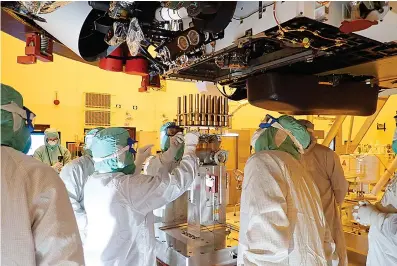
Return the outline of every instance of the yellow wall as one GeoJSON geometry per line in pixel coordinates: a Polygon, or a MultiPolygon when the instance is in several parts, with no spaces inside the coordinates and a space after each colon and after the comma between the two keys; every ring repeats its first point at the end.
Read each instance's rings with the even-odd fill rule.
{"type": "MultiPolygon", "coordinates": [[[[121,73],[108,72],[92,66],[80,63],[55,55],[53,63],[45,63],[39,62],[35,65],[21,65],[16,63],[17,56],[24,53],[24,43],[6,34],[1,31],[1,82],[13,86],[23,95],[26,106],[37,114],[36,124],[49,124],[62,132],[62,142],[71,141],[82,139],[84,126],[83,92],[112,93],[112,107],[119,103],[123,108],[113,110],[112,122],[114,126],[125,126],[126,120],[126,111],[131,114],[132,120],[128,126],[136,127],[138,131],[143,131],[140,135],[145,143],[154,137],[165,116],[171,120],[175,118],[176,110],[176,97],[182,95],[190,93],[198,93],[194,83],[167,81],[167,92],[138,93],[142,78],[121,73]],[[52,104],[57,90],[60,103],[59,107],[52,104]],[[132,110],[133,105],[138,106],[138,110],[132,110]]],[[[395,126],[393,118],[397,109],[397,95],[393,95],[378,117],[377,122],[382,123],[386,122],[387,132],[376,130],[376,123],[372,126],[363,142],[375,144],[377,140],[382,144],[390,143],[395,126]]],[[[268,111],[251,106],[245,106],[236,112],[232,120],[233,129],[250,129],[251,133],[268,111]]],[[[327,132],[329,128],[327,121],[316,121],[316,127],[327,132]]],[[[358,130],[365,118],[356,118],[353,137],[358,130]]],[[[349,122],[347,118],[344,124],[344,135],[346,140],[349,122]]],[[[239,103],[231,103],[230,108],[231,113],[236,109],[239,103]]],[[[158,149],[158,139],[155,143],[158,149]]]]}
{"type": "Polygon", "coordinates": [[[48,124],[62,132],[62,142],[75,140],[76,137],[82,139],[84,127],[84,114],[83,110],[84,92],[112,93],[112,105],[121,104],[121,109],[113,108],[112,119],[113,126],[125,126],[126,111],[131,113],[132,120],[128,126],[132,126],[144,131],[157,131],[165,116],[172,120],[176,113],[176,99],[178,95],[197,92],[194,83],[177,82],[169,81],[167,85],[167,92],[138,93],[142,78],[121,73],[108,72],[92,66],[80,63],[55,55],[53,63],[43,63],[39,61],[36,65],[21,65],[16,63],[16,57],[24,53],[24,43],[2,32],[1,61],[2,66],[1,81],[17,89],[23,96],[25,105],[37,114],[35,124],[48,124]],[[56,90],[58,92],[59,106],[53,104],[56,90]],[[138,110],[132,110],[133,105],[138,106],[138,110]]]}

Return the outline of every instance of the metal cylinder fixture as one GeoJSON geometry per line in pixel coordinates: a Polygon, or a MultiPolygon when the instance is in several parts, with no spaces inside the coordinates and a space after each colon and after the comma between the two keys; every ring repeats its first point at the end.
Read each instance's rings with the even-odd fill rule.
{"type": "Polygon", "coordinates": [[[205,108],[204,110],[205,104],[205,95],[201,95],[200,101],[199,112],[199,121],[200,125],[204,125],[204,118],[202,118],[206,115],[204,114],[205,112],[205,108]]]}
{"type": "Polygon", "coordinates": [[[207,110],[206,110],[208,122],[207,125],[209,126],[213,126],[213,122],[212,109],[213,111],[212,106],[212,97],[210,94],[207,98],[207,110]]]}
{"type": "Polygon", "coordinates": [[[178,97],[177,100],[177,125],[180,126],[181,124],[181,97],[178,97]]]}
{"type": "Polygon", "coordinates": [[[208,125],[208,118],[207,114],[208,104],[206,95],[203,95],[203,100],[202,100],[204,104],[203,107],[203,113],[202,115],[203,125],[206,126],[208,125]]]}
{"type": "Polygon", "coordinates": [[[223,126],[224,124],[223,114],[224,112],[224,106],[223,101],[224,101],[222,96],[221,95],[218,99],[219,112],[218,117],[218,122],[219,126],[223,126]]]}
{"type": "Polygon", "coordinates": [[[176,121],[179,126],[188,127],[220,127],[220,128],[229,126],[228,105],[228,99],[224,97],[219,96],[215,96],[203,94],[191,94],[183,96],[177,98],[177,117],[176,121]]]}
{"type": "Polygon", "coordinates": [[[218,97],[216,96],[214,96],[213,99],[213,116],[214,126],[218,126],[219,125],[218,122],[218,118],[217,120],[219,111],[218,101],[218,97]]]}
{"type": "Polygon", "coordinates": [[[188,121],[187,125],[190,126],[194,125],[193,116],[194,118],[193,111],[193,94],[189,94],[189,108],[188,121]]]}
{"type": "Polygon", "coordinates": [[[200,125],[200,121],[199,117],[200,113],[199,112],[200,100],[200,96],[201,95],[197,94],[195,96],[195,107],[194,112],[195,110],[194,117],[194,121],[196,126],[199,126],[200,125]]]}
{"type": "Polygon", "coordinates": [[[229,126],[229,119],[228,114],[229,110],[228,103],[228,98],[224,97],[224,125],[225,127],[229,126]]]}
{"type": "Polygon", "coordinates": [[[187,124],[187,96],[183,96],[183,115],[182,126],[186,126],[187,124]]]}

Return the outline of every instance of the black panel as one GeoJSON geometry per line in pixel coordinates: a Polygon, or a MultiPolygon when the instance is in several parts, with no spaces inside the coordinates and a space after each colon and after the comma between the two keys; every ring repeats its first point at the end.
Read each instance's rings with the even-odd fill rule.
{"type": "Polygon", "coordinates": [[[330,82],[319,83],[321,78],[311,75],[301,75],[274,73],[268,73],[252,77],[247,80],[248,100],[252,105],[265,109],[293,115],[313,114],[320,115],[344,115],[365,116],[372,115],[376,109],[378,93],[379,89],[377,85],[370,85],[358,78],[347,76],[333,85],[322,85],[330,82]]]}

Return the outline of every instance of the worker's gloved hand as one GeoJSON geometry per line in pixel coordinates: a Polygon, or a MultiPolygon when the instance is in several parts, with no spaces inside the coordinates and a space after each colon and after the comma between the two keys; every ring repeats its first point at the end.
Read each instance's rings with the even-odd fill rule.
{"type": "Polygon", "coordinates": [[[60,172],[63,166],[63,164],[59,162],[55,163],[52,167],[57,173],[61,173],[60,172]]]}
{"type": "Polygon", "coordinates": [[[199,142],[199,136],[200,136],[199,132],[195,132],[191,131],[193,132],[188,132],[185,136],[185,144],[184,155],[193,154],[195,154],[197,146],[197,145],[199,142]]]}
{"type": "Polygon", "coordinates": [[[135,162],[134,162],[137,168],[141,169],[143,164],[146,160],[151,154],[152,152],[152,147],[155,145],[146,145],[146,146],[139,148],[138,149],[136,155],[135,162]]]}
{"type": "Polygon", "coordinates": [[[359,206],[355,206],[355,210],[357,210],[353,215],[356,219],[356,221],[363,225],[368,225],[375,224],[377,220],[380,213],[380,212],[375,206],[370,203],[366,201],[364,202],[359,202],[359,206]]]}
{"type": "Polygon", "coordinates": [[[160,159],[162,163],[170,163],[174,161],[178,151],[182,146],[184,142],[184,135],[180,132],[170,138],[170,146],[167,151],[166,151],[161,155],[160,159]]]}

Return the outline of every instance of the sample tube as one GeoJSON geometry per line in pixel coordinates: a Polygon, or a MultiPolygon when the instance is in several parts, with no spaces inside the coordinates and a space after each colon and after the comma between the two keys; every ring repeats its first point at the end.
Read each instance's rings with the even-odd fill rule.
{"type": "Polygon", "coordinates": [[[202,125],[206,126],[208,122],[207,110],[208,108],[207,98],[206,95],[202,95],[202,102],[204,103],[203,107],[202,118],[202,125]]]}
{"type": "Polygon", "coordinates": [[[193,94],[189,94],[189,109],[188,120],[189,118],[188,125],[190,126],[194,125],[194,121],[192,120],[194,120],[193,107],[193,94]]]}
{"type": "Polygon", "coordinates": [[[177,100],[177,125],[180,126],[181,124],[181,97],[178,97],[177,100]]]}
{"type": "Polygon", "coordinates": [[[219,126],[224,126],[224,119],[223,115],[224,111],[224,106],[223,101],[224,101],[222,96],[221,95],[218,99],[219,112],[218,117],[218,122],[219,126]]]}
{"type": "Polygon", "coordinates": [[[208,121],[208,126],[213,126],[213,121],[212,110],[213,112],[212,103],[212,97],[210,94],[207,98],[207,111],[206,109],[208,121]]]}
{"type": "Polygon", "coordinates": [[[213,117],[214,125],[217,126],[218,126],[218,121],[217,121],[219,110],[218,102],[218,98],[219,97],[215,96],[213,98],[213,117]]]}
{"type": "Polygon", "coordinates": [[[199,118],[199,112],[200,100],[200,96],[201,95],[197,94],[195,96],[195,106],[194,121],[196,126],[200,125],[199,118]]]}
{"type": "Polygon", "coordinates": [[[185,126],[187,125],[187,96],[183,96],[183,116],[182,125],[185,126]]]}
{"type": "Polygon", "coordinates": [[[228,114],[229,110],[228,103],[228,98],[224,97],[224,109],[225,121],[224,126],[227,127],[229,126],[229,119],[228,114]]]}
{"type": "Polygon", "coordinates": [[[205,95],[201,95],[200,101],[199,114],[199,125],[203,125],[204,121],[204,119],[205,113],[204,115],[205,109],[204,110],[205,106],[205,95]]]}

